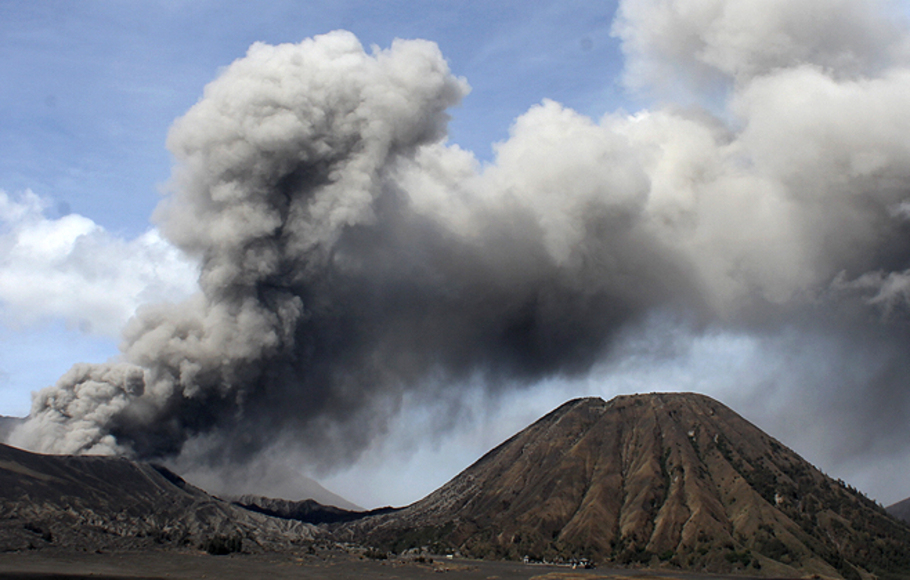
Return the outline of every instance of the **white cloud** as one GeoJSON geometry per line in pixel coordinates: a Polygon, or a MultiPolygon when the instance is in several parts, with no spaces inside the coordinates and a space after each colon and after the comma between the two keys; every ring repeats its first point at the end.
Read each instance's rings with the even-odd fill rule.
{"type": "Polygon", "coordinates": [[[52,219],[44,213],[50,203],[29,190],[16,197],[0,190],[0,322],[12,327],[21,327],[56,319],[63,319],[67,325],[91,334],[119,338],[122,328],[140,304],[182,301],[196,288],[197,266],[161,237],[155,228],[132,240],[117,237],[84,216],[72,214],[52,219]]]}

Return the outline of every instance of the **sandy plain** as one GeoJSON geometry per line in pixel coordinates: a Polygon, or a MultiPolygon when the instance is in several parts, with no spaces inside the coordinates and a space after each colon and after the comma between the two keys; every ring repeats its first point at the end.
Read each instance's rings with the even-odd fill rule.
{"type": "Polygon", "coordinates": [[[687,574],[649,570],[573,569],[563,566],[437,558],[432,561],[419,562],[412,558],[384,560],[375,560],[359,557],[342,550],[326,550],[311,554],[290,555],[280,554],[251,555],[243,554],[215,556],[195,551],[157,551],[94,553],[44,550],[0,554],[0,580],[84,580],[88,579],[117,580],[168,579],[243,580],[264,578],[270,580],[300,579],[329,580],[426,580],[430,578],[456,580],[592,580],[609,578],[615,580],[724,580],[738,577],[687,574]]]}

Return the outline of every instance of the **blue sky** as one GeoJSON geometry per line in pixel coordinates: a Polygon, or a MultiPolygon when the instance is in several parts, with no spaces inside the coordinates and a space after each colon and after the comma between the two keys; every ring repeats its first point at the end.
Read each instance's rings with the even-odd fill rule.
{"type": "MultiPolygon", "coordinates": [[[[874,338],[857,350],[853,332],[818,323],[815,299],[846,292],[877,321],[910,305],[910,266],[901,245],[877,230],[910,215],[910,204],[892,184],[906,185],[910,154],[904,143],[910,121],[906,82],[910,53],[906,22],[888,10],[906,11],[906,2],[839,0],[837,12],[824,0],[797,3],[732,0],[626,2],[625,45],[612,33],[618,2],[554,1],[237,2],[191,1],[0,1],[0,415],[28,414],[31,392],[51,385],[75,362],[101,362],[117,354],[121,328],[142,303],[180,302],[194,291],[197,266],[159,236],[151,217],[169,177],[173,160],[165,145],[170,126],[202,98],[204,87],[254,43],[292,43],[337,29],[351,30],[365,46],[388,47],[395,38],[423,38],[436,42],[454,74],[467,80],[472,90],[450,114],[449,141],[471,151],[484,169],[495,165],[494,146],[507,140],[515,120],[548,98],[586,119],[631,144],[613,163],[640,163],[648,189],[647,223],[702,286],[703,317],[674,317],[675,302],[659,303],[640,326],[626,329],[619,348],[583,377],[554,377],[489,401],[471,390],[463,423],[440,434],[432,424],[448,410],[407,401],[385,439],[375,440],[362,462],[340,472],[316,474],[332,489],[364,506],[413,501],[443,482],[492,446],[571,396],[691,389],[717,397],[834,475],[854,483],[887,504],[910,494],[896,479],[905,474],[908,398],[901,392],[873,386],[895,366],[888,354],[904,347],[900,316],[860,327],[874,338]],[[868,433],[855,427],[884,414],[890,419],[868,433]],[[860,192],[872,200],[857,211],[849,195],[860,192]],[[808,421],[821,413],[843,426],[808,421]],[[377,482],[369,491],[360,484],[365,478],[377,482]],[[781,309],[766,317],[767,304],[781,309]]],[[[487,181],[514,179],[539,167],[490,170],[487,181]]],[[[531,194],[528,208],[558,214],[561,209],[531,194]]],[[[512,139],[512,151],[529,146],[523,137],[512,139]]]]}
{"type": "Polygon", "coordinates": [[[491,144],[504,138],[513,119],[543,98],[552,98],[593,117],[628,104],[616,79],[621,66],[617,40],[609,35],[615,5],[607,2],[382,2],[269,2],[262,4],[235,2],[25,2],[0,3],[2,97],[0,183],[8,193],[28,189],[54,201],[54,211],[67,210],[87,216],[108,230],[132,236],[144,230],[158,199],[158,186],[169,177],[171,161],[164,145],[169,125],[201,97],[202,88],[225,66],[244,55],[252,42],[285,43],[341,28],[354,32],[365,46],[387,47],[394,38],[428,38],[438,43],[456,75],[467,77],[474,91],[453,114],[450,138],[484,159],[491,157],[491,144]]]}

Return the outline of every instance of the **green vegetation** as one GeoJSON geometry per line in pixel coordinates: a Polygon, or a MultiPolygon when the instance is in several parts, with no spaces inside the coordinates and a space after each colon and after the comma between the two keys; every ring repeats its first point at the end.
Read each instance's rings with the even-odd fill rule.
{"type": "Polygon", "coordinates": [[[740,552],[733,550],[730,551],[725,554],[725,559],[732,564],[738,563],[745,567],[749,566],[753,561],[752,553],[747,548],[744,552],[740,552]]]}
{"type": "Polygon", "coordinates": [[[203,541],[200,548],[213,555],[225,555],[242,551],[242,538],[238,533],[231,535],[215,535],[203,541]]]}
{"type": "Polygon", "coordinates": [[[643,549],[630,551],[624,553],[620,559],[620,562],[624,564],[638,563],[645,564],[649,563],[652,559],[654,555],[650,551],[643,549]]]}

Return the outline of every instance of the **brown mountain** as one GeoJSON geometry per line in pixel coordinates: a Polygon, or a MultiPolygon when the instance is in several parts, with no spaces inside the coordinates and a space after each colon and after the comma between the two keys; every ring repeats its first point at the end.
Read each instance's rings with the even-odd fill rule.
{"type": "Polygon", "coordinates": [[[254,551],[279,548],[314,537],[318,532],[313,526],[250,512],[206,494],[164,468],[113,457],[40,455],[0,444],[0,552],[28,548],[58,547],[94,550],[105,548],[135,549],[165,546],[194,546],[216,551],[254,551]]]}
{"type": "Polygon", "coordinates": [[[910,498],[901,501],[887,507],[886,510],[894,517],[907,523],[910,523],[910,498]]]}
{"type": "Polygon", "coordinates": [[[809,574],[857,579],[869,577],[866,572],[902,576],[910,572],[910,530],[856,490],[832,479],[725,406],[705,396],[690,394],[656,394],[617,397],[608,403],[598,398],[571,400],[499,446],[434,493],[403,510],[342,525],[340,535],[395,550],[419,547],[483,557],[550,559],[580,557],[621,564],[642,563],[712,571],[743,571],[750,574],[799,576],[809,574]]]}

